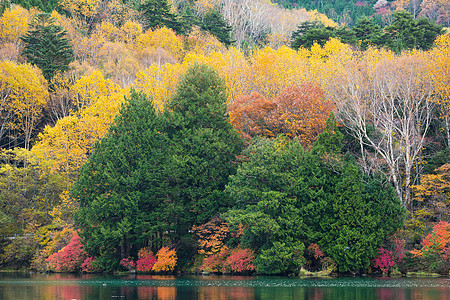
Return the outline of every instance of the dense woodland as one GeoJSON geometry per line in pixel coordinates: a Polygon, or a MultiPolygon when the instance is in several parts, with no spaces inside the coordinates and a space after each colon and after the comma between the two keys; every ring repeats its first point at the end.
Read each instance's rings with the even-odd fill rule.
{"type": "Polygon", "coordinates": [[[38,271],[73,272],[135,271],[142,272],[204,272],[250,274],[358,273],[393,274],[421,271],[449,274],[450,262],[450,38],[447,32],[449,10],[447,1],[282,1],[284,7],[263,0],[109,1],[89,0],[35,1],[3,1],[0,22],[0,262],[2,268],[30,268],[38,271]],[[434,2],[438,13],[432,18],[425,7],[434,2]],[[352,4],[353,20],[349,22],[344,15],[352,4]],[[382,17],[377,6],[385,2],[382,17]]]}

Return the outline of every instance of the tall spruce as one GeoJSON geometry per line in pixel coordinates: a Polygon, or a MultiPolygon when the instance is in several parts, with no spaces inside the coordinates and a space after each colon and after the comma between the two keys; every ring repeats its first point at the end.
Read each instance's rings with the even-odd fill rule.
{"type": "Polygon", "coordinates": [[[171,6],[167,0],[146,0],[140,5],[140,9],[143,13],[147,23],[145,27],[153,29],[160,27],[167,27],[172,29],[178,34],[184,34],[184,27],[177,15],[171,12],[171,6]]]}
{"type": "Polygon", "coordinates": [[[161,120],[157,115],[152,103],[145,95],[132,92],[130,97],[121,108],[118,116],[105,138],[95,145],[93,153],[89,159],[81,169],[79,178],[72,190],[72,195],[79,200],[80,207],[76,217],[77,223],[87,251],[92,255],[101,258],[103,266],[107,268],[114,268],[120,259],[128,257],[132,254],[136,255],[139,248],[148,245],[148,240],[158,242],[152,238],[172,229],[167,226],[170,222],[164,215],[165,210],[172,205],[172,200],[166,195],[171,191],[167,183],[170,179],[166,168],[171,166],[169,144],[166,135],[160,131],[161,127],[161,120]]]}
{"type": "Polygon", "coordinates": [[[60,26],[55,24],[55,20],[47,13],[41,13],[36,16],[31,25],[31,28],[26,35],[21,38],[24,44],[24,48],[22,54],[29,63],[35,65],[41,69],[45,78],[46,78],[49,82],[58,71],[67,71],[70,63],[74,60],[74,55],[72,47],[69,40],[66,35],[66,31],[60,26]]]}

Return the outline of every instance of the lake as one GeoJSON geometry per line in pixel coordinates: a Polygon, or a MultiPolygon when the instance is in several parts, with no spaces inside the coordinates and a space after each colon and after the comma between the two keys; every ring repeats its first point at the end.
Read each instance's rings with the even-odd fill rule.
{"type": "Polygon", "coordinates": [[[0,299],[62,299],[66,300],[79,299],[87,300],[92,299],[159,299],[163,300],[182,299],[310,299],[318,300],[327,299],[431,299],[450,300],[450,278],[399,278],[343,277],[324,279],[309,279],[257,276],[253,277],[237,276],[195,276],[191,275],[173,276],[138,275],[116,276],[94,275],[17,273],[0,272],[0,299]]]}

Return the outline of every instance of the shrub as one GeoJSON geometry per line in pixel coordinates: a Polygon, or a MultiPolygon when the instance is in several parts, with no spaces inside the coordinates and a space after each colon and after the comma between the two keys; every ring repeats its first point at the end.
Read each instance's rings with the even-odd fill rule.
{"type": "Polygon", "coordinates": [[[152,270],[156,272],[168,272],[168,271],[172,272],[174,270],[177,260],[176,250],[171,250],[167,247],[163,247],[158,251],[157,256],[157,260],[155,264],[153,266],[152,270]]]}
{"type": "Polygon", "coordinates": [[[247,273],[257,270],[254,264],[255,256],[253,251],[249,249],[243,249],[237,248],[232,250],[230,254],[226,260],[226,264],[233,273],[247,273]]]}
{"type": "Polygon", "coordinates": [[[99,272],[102,270],[97,262],[97,259],[93,257],[87,257],[83,263],[82,262],[81,268],[82,272],[91,273],[99,272]]]}
{"type": "Polygon", "coordinates": [[[81,240],[76,231],[72,234],[72,238],[69,244],[58,252],[51,255],[46,260],[49,264],[49,268],[52,270],[62,272],[74,272],[80,270],[82,263],[87,259],[87,253],[85,252],[81,243],[81,240]]]}
{"type": "Polygon", "coordinates": [[[132,259],[132,258],[128,257],[130,258],[125,258],[121,260],[120,265],[127,269],[128,270],[132,270],[136,268],[136,264],[132,259]]]}
{"type": "Polygon", "coordinates": [[[386,250],[383,248],[379,248],[379,252],[377,256],[373,261],[373,264],[375,268],[379,268],[383,273],[384,275],[388,274],[390,268],[395,265],[395,263],[392,259],[392,255],[391,251],[386,250]]]}
{"type": "Polygon", "coordinates": [[[154,266],[156,262],[156,259],[152,251],[151,251],[147,248],[143,248],[139,250],[138,255],[138,259],[136,263],[136,267],[137,271],[144,272],[150,272],[154,266]]]}
{"type": "Polygon", "coordinates": [[[226,260],[229,254],[229,250],[227,246],[224,246],[218,253],[210,255],[204,259],[202,264],[199,269],[202,271],[210,272],[215,273],[220,272],[225,273],[227,272],[226,265],[226,260]]]}

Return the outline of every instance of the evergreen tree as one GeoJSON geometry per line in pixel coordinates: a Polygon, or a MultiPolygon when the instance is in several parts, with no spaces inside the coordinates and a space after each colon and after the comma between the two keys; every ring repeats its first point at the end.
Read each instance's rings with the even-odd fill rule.
{"type": "Polygon", "coordinates": [[[355,40],[360,43],[361,50],[365,50],[371,45],[376,46],[381,44],[382,33],[381,27],[372,20],[374,19],[369,19],[366,17],[359,19],[354,27],[352,27],[352,31],[355,37],[355,40]]]}
{"type": "MultiPolygon", "coordinates": [[[[229,175],[235,173],[236,169],[234,162],[242,147],[242,142],[236,130],[230,125],[226,111],[227,94],[224,81],[209,67],[205,65],[194,65],[187,72],[180,84],[165,113],[167,126],[166,130],[175,150],[175,155],[182,165],[183,172],[177,180],[176,184],[179,188],[179,200],[185,204],[189,214],[187,221],[188,226],[204,223],[212,216],[225,210],[231,204],[223,192],[229,175]]],[[[185,228],[186,232],[191,228],[185,228]]]]}
{"type": "Polygon", "coordinates": [[[178,34],[183,34],[184,30],[183,25],[175,14],[171,12],[171,7],[167,0],[147,0],[140,5],[140,9],[143,13],[146,18],[147,23],[146,27],[152,29],[160,27],[167,27],[172,29],[178,34]]]}
{"type": "Polygon", "coordinates": [[[418,49],[425,50],[429,50],[433,45],[435,38],[443,32],[442,26],[434,24],[428,19],[424,18],[420,18],[416,20],[413,17],[409,12],[403,11],[396,11],[393,15],[394,19],[391,25],[384,28],[385,33],[382,38],[385,46],[398,53],[404,50],[418,49]]]}
{"type": "Polygon", "coordinates": [[[322,46],[332,37],[335,37],[335,29],[332,27],[324,26],[322,23],[305,21],[299,25],[297,31],[293,32],[291,36],[291,47],[297,50],[301,47],[306,48],[310,48],[315,42],[322,46]]]}
{"type": "Polygon", "coordinates": [[[79,178],[72,189],[72,195],[79,200],[80,206],[77,216],[77,224],[81,230],[80,235],[87,250],[90,254],[102,259],[105,267],[114,268],[120,258],[125,258],[137,252],[138,248],[145,246],[147,241],[153,236],[172,229],[167,225],[171,222],[164,213],[168,206],[172,205],[171,199],[167,196],[171,190],[167,183],[171,180],[165,168],[171,168],[169,143],[165,134],[161,133],[161,120],[157,115],[152,103],[144,95],[132,92],[130,98],[125,103],[106,137],[96,144],[92,155],[81,169],[79,178]]]}
{"type": "Polygon", "coordinates": [[[387,236],[401,226],[403,219],[403,208],[392,187],[377,180],[369,178],[363,179],[354,164],[342,157],[340,151],[342,135],[337,128],[332,114],[327,122],[326,130],[319,137],[312,150],[304,150],[297,141],[288,142],[280,138],[276,140],[256,139],[244,154],[246,161],[239,167],[236,175],[232,176],[226,190],[235,203],[235,208],[224,215],[225,219],[232,225],[242,223],[246,228],[240,242],[243,247],[253,248],[257,254],[256,264],[259,271],[265,273],[286,273],[297,271],[299,266],[295,262],[301,262],[295,253],[303,248],[303,244],[316,243],[337,263],[341,272],[358,272],[368,267],[378,248],[387,236]]]}
{"type": "Polygon", "coordinates": [[[37,15],[31,25],[31,29],[25,36],[21,38],[24,43],[24,47],[22,54],[27,60],[31,64],[35,65],[41,69],[45,78],[46,78],[49,82],[58,71],[67,71],[70,63],[74,58],[73,50],[68,38],[66,36],[66,32],[61,26],[55,25],[55,21],[48,13],[42,13],[37,15]]]}
{"type": "Polygon", "coordinates": [[[227,47],[233,43],[231,37],[232,31],[232,27],[227,24],[222,15],[218,12],[214,10],[209,10],[204,16],[202,21],[200,25],[201,29],[210,33],[216,37],[222,43],[227,47]]]}

